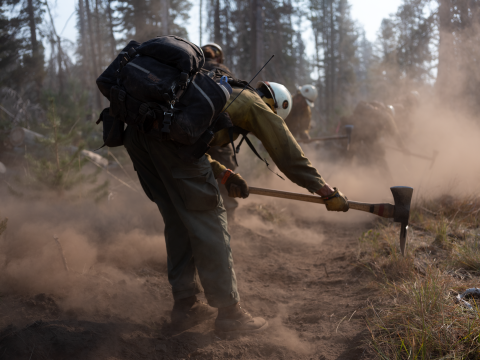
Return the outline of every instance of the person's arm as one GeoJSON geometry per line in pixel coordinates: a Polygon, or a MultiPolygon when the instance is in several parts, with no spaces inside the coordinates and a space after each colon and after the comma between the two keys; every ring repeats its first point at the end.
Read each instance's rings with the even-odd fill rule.
{"type": "Polygon", "coordinates": [[[227,169],[224,165],[221,164],[217,161],[211,158],[212,157],[208,154],[205,154],[212,168],[212,170],[216,179],[218,179],[222,177],[227,169]]]}
{"type": "Polygon", "coordinates": [[[230,116],[235,125],[249,131],[261,141],[272,159],[278,167],[291,181],[313,193],[315,193],[326,185],[325,181],[307,158],[282,119],[271,111],[260,98],[250,95],[249,103],[244,104],[243,108],[233,108],[239,113],[231,113],[230,116]]]}
{"type": "MultiPolygon", "coordinates": [[[[337,190],[328,185],[306,157],[284,122],[282,118],[273,113],[259,96],[246,91],[229,107],[228,112],[233,123],[237,126],[252,133],[261,141],[272,159],[278,167],[291,181],[313,193],[317,193],[325,199],[327,209],[331,211],[348,211],[348,203],[346,197],[337,190]]],[[[216,146],[228,143],[226,131],[222,131],[223,134],[218,134],[216,146]]]]}

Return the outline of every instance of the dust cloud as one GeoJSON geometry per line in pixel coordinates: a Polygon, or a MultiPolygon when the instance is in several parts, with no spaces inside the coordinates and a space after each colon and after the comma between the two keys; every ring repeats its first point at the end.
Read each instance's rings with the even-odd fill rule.
{"type": "MultiPolygon", "coordinates": [[[[450,109],[428,94],[421,95],[422,103],[413,115],[411,134],[403,139],[408,150],[414,154],[433,158],[436,151],[438,153],[432,167],[432,161],[401,153],[391,149],[386,149],[386,159],[394,181],[390,183],[374,164],[370,166],[361,166],[355,163],[349,164],[341,158],[332,160],[325,148],[317,148],[313,145],[301,145],[307,157],[331,186],[337,187],[352,200],[367,202],[392,202],[391,186],[409,186],[415,189],[414,200],[437,197],[445,193],[458,196],[469,195],[479,191],[480,165],[480,141],[480,129],[478,125],[478,119],[465,112],[450,109]]],[[[242,167],[242,163],[248,163],[257,159],[246,156],[248,160],[241,158],[239,172],[247,171],[247,179],[252,186],[268,187],[292,192],[307,193],[305,189],[300,188],[288,180],[283,181],[266,169],[257,166],[254,173],[242,167]]],[[[324,212],[314,205],[290,201],[285,203],[299,211],[303,209],[306,216],[313,214],[316,216],[324,212]]],[[[342,216],[321,215],[331,219],[353,221],[364,219],[364,217],[353,216],[349,213],[342,216]]],[[[384,144],[396,146],[392,138],[384,138],[384,144]]]]}
{"type": "Polygon", "coordinates": [[[166,296],[168,287],[164,286],[153,287],[158,293],[152,293],[151,287],[144,286],[150,275],[166,272],[166,253],[163,232],[163,223],[156,207],[145,196],[126,192],[123,196],[117,197],[114,203],[109,202],[99,206],[85,200],[72,203],[57,201],[41,201],[18,199],[2,194],[2,216],[8,208],[9,225],[0,242],[0,286],[2,293],[17,294],[26,296],[44,293],[58,296],[57,304],[65,311],[88,315],[100,312],[138,320],[146,320],[152,315],[151,311],[169,308],[171,300],[166,296]],[[66,261],[68,274],[65,268],[63,257],[66,261]],[[62,245],[60,249],[54,238],[62,245]]]}

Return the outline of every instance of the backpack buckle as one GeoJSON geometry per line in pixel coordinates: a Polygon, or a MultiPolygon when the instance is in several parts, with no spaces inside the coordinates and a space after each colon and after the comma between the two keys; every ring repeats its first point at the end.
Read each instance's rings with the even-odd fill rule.
{"type": "Polygon", "coordinates": [[[140,106],[138,111],[141,116],[142,114],[142,116],[148,113],[149,112],[149,108],[148,104],[144,103],[143,102],[140,106]]]}
{"type": "Polygon", "coordinates": [[[181,72],[179,82],[180,87],[182,90],[185,89],[188,81],[188,73],[181,72]]]}
{"type": "Polygon", "coordinates": [[[168,133],[170,133],[170,125],[172,124],[171,120],[173,116],[173,113],[171,112],[164,112],[163,128],[162,128],[161,132],[168,133]]]}
{"type": "Polygon", "coordinates": [[[126,92],[122,90],[120,90],[118,94],[118,100],[122,102],[124,102],[126,97],[126,92]]]}

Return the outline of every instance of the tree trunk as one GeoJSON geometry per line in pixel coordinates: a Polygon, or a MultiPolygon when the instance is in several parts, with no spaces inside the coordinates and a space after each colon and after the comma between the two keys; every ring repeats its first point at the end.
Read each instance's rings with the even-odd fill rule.
{"type": "Polygon", "coordinates": [[[254,74],[263,64],[264,60],[264,26],[263,28],[264,20],[264,15],[263,4],[262,0],[257,0],[256,3],[256,55],[255,66],[253,70],[254,74]]]}
{"type": "Polygon", "coordinates": [[[222,46],[222,37],[221,29],[220,8],[220,0],[214,0],[214,42],[222,46]]]}
{"type": "Polygon", "coordinates": [[[62,64],[63,61],[62,56],[63,58],[63,53],[61,44],[61,40],[57,33],[51,12],[51,11],[47,1],[45,3],[51,23],[52,32],[52,36],[51,41],[52,43],[56,42],[57,46],[57,52],[56,56],[57,60],[58,71],[59,91],[63,93],[64,85],[64,74],[62,64]]]}
{"type": "Polygon", "coordinates": [[[330,42],[329,56],[330,66],[329,64],[330,70],[330,79],[329,84],[330,82],[329,96],[330,100],[329,105],[330,109],[329,114],[331,119],[334,114],[336,101],[335,96],[335,89],[336,71],[335,48],[336,43],[335,40],[335,32],[334,9],[334,5],[333,7],[334,0],[330,0],[330,8],[329,12],[330,20],[329,18],[330,32],[329,30],[330,42]]]}
{"type": "Polygon", "coordinates": [[[455,64],[453,56],[454,44],[454,36],[452,32],[451,4],[451,0],[440,0],[439,13],[439,32],[440,36],[439,47],[439,57],[437,81],[435,85],[437,93],[442,100],[447,100],[451,93],[451,73],[455,64]]]}
{"type": "Polygon", "coordinates": [[[111,1],[113,0],[108,0],[107,4],[107,8],[109,24],[109,35],[111,51],[113,57],[112,59],[116,57],[117,56],[116,41],[114,35],[113,14],[112,16],[111,1]]]}
{"type": "Polygon", "coordinates": [[[169,9],[170,7],[169,0],[162,0],[162,11],[161,9],[162,14],[161,18],[162,26],[162,31],[163,35],[169,35],[169,9]]]}
{"type": "Polygon", "coordinates": [[[225,20],[224,29],[225,36],[224,49],[224,55],[227,66],[231,69],[232,68],[231,55],[230,57],[231,51],[231,46],[233,42],[232,39],[232,33],[230,29],[230,8],[229,1],[226,1],[224,9],[224,16],[225,20]]]}
{"type": "Polygon", "coordinates": [[[203,0],[200,0],[199,11],[199,46],[202,46],[203,40],[203,26],[202,22],[203,18],[202,14],[203,8],[203,0]]]}
{"type": "MultiPolygon", "coordinates": [[[[94,37],[93,30],[93,21],[91,16],[89,0],[86,0],[85,5],[86,5],[86,9],[88,28],[89,37],[88,42],[90,43],[90,47],[91,55],[89,59],[86,59],[86,61],[91,61],[93,65],[93,77],[97,78],[96,77],[100,75],[97,59],[97,55],[95,51],[94,37]]],[[[100,92],[93,90],[96,94],[97,109],[100,109],[102,107],[101,96],[100,92]]]]}
{"type": "Polygon", "coordinates": [[[102,55],[103,44],[102,37],[103,39],[100,23],[99,4],[99,0],[95,0],[95,20],[96,34],[95,41],[98,58],[98,63],[99,69],[98,67],[99,75],[102,70],[103,68],[103,53],[102,55]]]}
{"type": "Polygon", "coordinates": [[[42,83],[43,59],[40,59],[39,46],[38,44],[36,32],[35,15],[33,3],[33,0],[28,0],[27,8],[28,16],[28,21],[30,30],[32,51],[32,57],[34,69],[35,91],[37,99],[38,100],[40,95],[40,91],[42,86],[42,83]]]}
{"type": "Polygon", "coordinates": [[[257,11],[257,0],[250,0],[250,29],[251,27],[250,36],[250,47],[251,55],[250,53],[251,59],[250,57],[251,63],[251,74],[256,67],[257,53],[257,37],[256,32],[257,34],[257,23],[256,19],[257,11]]]}

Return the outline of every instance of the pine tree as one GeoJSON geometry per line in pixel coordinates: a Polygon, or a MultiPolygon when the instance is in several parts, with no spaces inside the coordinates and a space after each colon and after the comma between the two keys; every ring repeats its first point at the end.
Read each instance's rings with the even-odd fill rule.
{"type": "Polygon", "coordinates": [[[188,13],[190,6],[189,0],[164,0],[160,1],[148,0],[128,0],[118,2],[116,9],[120,14],[119,23],[119,28],[127,30],[127,38],[132,38],[140,42],[162,35],[175,35],[187,37],[186,29],[180,24],[188,18],[188,13]],[[163,32],[168,30],[168,34],[163,32]]]}
{"type": "MultiPolygon", "coordinates": [[[[50,98],[48,110],[47,121],[43,126],[48,136],[36,139],[43,150],[34,155],[27,153],[26,158],[29,165],[30,181],[31,186],[37,184],[46,187],[47,189],[56,191],[58,195],[62,196],[67,191],[79,184],[94,184],[97,179],[98,171],[88,174],[81,170],[89,162],[86,158],[81,156],[83,144],[76,148],[71,147],[74,136],[73,132],[66,132],[62,131],[61,122],[56,110],[54,98],[50,98]]],[[[108,184],[105,182],[91,190],[91,193],[95,195],[95,199],[98,200],[105,195],[105,190],[108,184]]]]}
{"type": "Polygon", "coordinates": [[[43,60],[44,59],[42,42],[40,41],[38,28],[42,23],[43,9],[43,2],[39,0],[14,0],[6,1],[0,1],[0,69],[2,72],[0,79],[3,86],[8,86],[16,90],[21,90],[28,93],[32,100],[38,101],[43,84],[44,75],[43,60]]]}
{"type": "Polygon", "coordinates": [[[404,0],[394,15],[382,21],[378,41],[378,50],[381,62],[372,70],[376,74],[377,84],[373,92],[378,100],[385,101],[403,96],[408,91],[412,90],[433,79],[432,69],[434,68],[435,57],[433,51],[435,43],[436,21],[436,12],[428,10],[431,0],[404,0]]]}
{"type": "Polygon", "coordinates": [[[338,119],[353,106],[356,100],[356,76],[355,69],[358,64],[357,49],[358,32],[350,16],[348,0],[310,0],[311,14],[310,18],[314,32],[316,48],[315,64],[319,78],[320,98],[318,102],[329,124],[336,124],[338,119]]]}
{"type": "MultiPolygon", "coordinates": [[[[274,81],[282,83],[292,89],[297,81],[296,76],[299,72],[299,67],[308,68],[302,61],[304,49],[304,45],[299,35],[294,29],[291,19],[292,15],[296,14],[297,10],[290,2],[273,0],[251,0],[247,1],[211,0],[208,4],[207,12],[215,16],[208,18],[207,27],[210,33],[210,41],[216,42],[224,49],[226,65],[231,68],[237,77],[248,79],[259,70],[271,55],[276,55],[274,59],[262,73],[259,79],[274,81]]],[[[302,77],[308,77],[305,72],[302,77]]]]}
{"type": "Polygon", "coordinates": [[[467,0],[439,0],[439,31],[440,37],[437,81],[435,86],[438,94],[444,104],[449,104],[455,108],[471,111],[476,114],[480,108],[480,45],[480,2],[467,0]]]}

